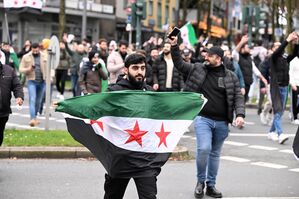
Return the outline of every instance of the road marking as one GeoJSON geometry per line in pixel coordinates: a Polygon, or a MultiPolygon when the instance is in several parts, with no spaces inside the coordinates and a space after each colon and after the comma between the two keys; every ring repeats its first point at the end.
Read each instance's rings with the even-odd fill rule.
{"type": "Polygon", "coordinates": [[[246,146],[249,144],[245,143],[231,141],[225,141],[224,144],[236,146],[246,146]]]}
{"type": "MultiPolygon", "coordinates": [[[[17,116],[26,118],[30,118],[30,115],[26,114],[18,113],[12,113],[13,116],[17,116]]],[[[45,116],[38,116],[37,119],[45,120],[46,119],[45,116]]],[[[57,121],[57,118],[49,117],[49,120],[56,121],[57,121]]]]}
{"type": "Polygon", "coordinates": [[[23,125],[12,123],[6,123],[6,126],[13,128],[20,129],[33,129],[44,130],[44,128],[38,127],[31,127],[28,125],[23,125]]]}
{"type": "Polygon", "coordinates": [[[289,171],[298,172],[299,174],[299,168],[294,168],[296,169],[289,169],[289,171]]]}
{"type": "Polygon", "coordinates": [[[252,122],[245,121],[244,124],[247,125],[256,125],[254,124],[256,123],[252,122]]]}
{"type": "Polygon", "coordinates": [[[271,168],[280,169],[288,168],[288,166],[271,163],[263,162],[254,162],[250,164],[253,165],[265,167],[271,168]]]}
{"type": "Polygon", "coordinates": [[[258,145],[251,145],[247,147],[250,147],[248,148],[258,149],[270,151],[277,150],[279,149],[274,147],[269,147],[258,145]]]}
{"type": "MultiPolygon", "coordinates": [[[[238,137],[267,137],[267,133],[230,133],[229,136],[238,137]]],[[[286,136],[293,137],[296,135],[294,134],[285,134],[286,136]]]]}
{"type": "Polygon", "coordinates": [[[187,135],[183,135],[182,138],[192,138],[192,136],[187,135]]]}
{"type": "Polygon", "coordinates": [[[298,199],[298,197],[225,197],[225,199],[298,199]]]}
{"type": "Polygon", "coordinates": [[[280,150],[279,152],[291,154],[293,154],[293,150],[287,149],[283,149],[285,150],[280,150]]]}
{"type": "Polygon", "coordinates": [[[250,162],[250,160],[242,158],[235,157],[231,156],[221,156],[221,159],[232,161],[241,163],[246,162],[250,162]]]}

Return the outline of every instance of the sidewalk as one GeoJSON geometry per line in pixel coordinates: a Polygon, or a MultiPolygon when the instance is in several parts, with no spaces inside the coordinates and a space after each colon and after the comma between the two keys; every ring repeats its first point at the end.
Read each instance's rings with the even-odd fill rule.
{"type": "MultiPolygon", "coordinates": [[[[0,159],[7,158],[39,158],[56,159],[69,158],[67,159],[76,158],[95,158],[93,155],[87,148],[83,147],[0,147],[0,159]]],[[[190,156],[187,148],[182,146],[177,146],[171,156],[170,159],[175,160],[184,160],[192,158],[190,156]]]]}

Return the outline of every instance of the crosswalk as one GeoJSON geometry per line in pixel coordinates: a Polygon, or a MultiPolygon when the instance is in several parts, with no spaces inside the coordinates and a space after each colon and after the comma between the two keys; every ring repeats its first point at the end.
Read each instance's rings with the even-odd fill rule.
{"type": "MultiPolygon", "coordinates": [[[[247,155],[242,154],[242,157],[228,155],[226,154],[225,154],[221,156],[221,160],[229,161],[241,164],[248,164],[252,166],[256,166],[261,167],[272,169],[284,169],[291,172],[297,173],[299,174],[299,161],[297,165],[298,167],[294,167],[293,163],[291,166],[290,166],[278,163],[271,162],[267,162],[263,160],[251,160],[251,159],[250,155],[246,156],[247,155]]],[[[242,142],[232,141],[233,140],[228,140],[224,142],[224,148],[226,147],[230,147],[239,148],[239,150],[255,150],[257,154],[258,153],[268,153],[266,152],[280,153],[282,157],[283,156],[288,155],[290,160],[291,159],[295,161],[293,162],[297,161],[296,159],[292,157],[293,155],[293,151],[290,147],[290,149],[282,149],[277,145],[278,147],[259,145],[242,142]]],[[[264,137],[266,140],[267,134],[261,134],[241,133],[243,134],[235,133],[231,133],[230,136],[235,137],[255,137],[259,138],[260,137],[264,137]]],[[[196,140],[196,137],[191,135],[185,135],[184,134],[183,139],[196,140]]],[[[288,134],[289,137],[294,137],[294,134],[288,134]]]]}

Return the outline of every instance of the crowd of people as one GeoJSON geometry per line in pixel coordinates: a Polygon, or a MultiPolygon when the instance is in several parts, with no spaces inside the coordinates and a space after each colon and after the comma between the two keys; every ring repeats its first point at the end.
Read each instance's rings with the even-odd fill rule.
{"type": "MultiPolygon", "coordinates": [[[[257,41],[253,47],[249,47],[248,36],[244,35],[234,48],[230,48],[225,41],[219,46],[208,43],[201,36],[195,46],[188,46],[183,43],[178,44],[178,37],[173,37],[164,39],[152,37],[142,45],[142,49],[136,49],[125,41],[108,41],[102,37],[98,42],[92,42],[87,40],[77,41],[71,35],[65,34],[60,42],[60,61],[58,67],[51,72],[51,86],[55,85],[58,92],[57,99],[64,99],[66,81],[70,76],[72,96],[77,96],[103,92],[109,90],[150,90],[160,92],[175,92],[186,91],[202,93],[209,100],[194,121],[195,131],[197,139],[197,155],[196,159],[197,171],[197,182],[194,194],[195,198],[202,198],[206,187],[206,194],[212,197],[221,198],[223,194],[215,188],[222,146],[229,132],[229,123],[240,128],[244,128],[245,106],[258,86],[258,113],[263,124],[271,126],[268,133],[268,138],[281,144],[285,143],[288,139],[283,130],[281,119],[289,95],[291,100],[291,123],[298,125],[299,99],[299,35],[295,32],[291,32],[283,42],[275,42],[269,47],[263,46],[262,42],[257,41]],[[133,61],[131,65],[126,65],[128,57],[132,59],[131,55],[136,55],[137,63],[133,61]],[[292,53],[286,55],[285,50],[287,45],[292,45],[292,53]]],[[[33,127],[39,124],[38,113],[42,114],[45,94],[45,87],[46,71],[48,59],[47,50],[50,40],[46,39],[38,43],[25,42],[24,47],[20,52],[15,53],[12,46],[4,41],[1,45],[0,58],[1,90],[10,88],[9,93],[13,91],[19,105],[23,104],[24,96],[21,85],[25,85],[28,89],[30,117],[29,125],[33,127]],[[8,88],[1,82],[10,77],[13,86],[8,88]],[[20,77],[19,81],[16,74],[20,77]]],[[[0,102],[0,121],[2,136],[11,109],[3,108],[11,105],[0,102]]],[[[145,195],[140,198],[156,198],[156,190],[154,194],[145,195]]],[[[114,179],[107,176],[106,183],[112,183],[114,179]]],[[[106,187],[107,192],[105,198],[115,198],[115,196],[108,197],[110,193],[106,187]]],[[[156,183],[156,179],[150,179],[151,183],[156,183]]],[[[7,97],[10,102],[11,94],[7,97]]],[[[123,198],[121,194],[116,198],[123,198]]],[[[1,100],[4,92],[1,92],[1,100]]],[[[117,189],[117,183],[113,185],[117,189]]]]}

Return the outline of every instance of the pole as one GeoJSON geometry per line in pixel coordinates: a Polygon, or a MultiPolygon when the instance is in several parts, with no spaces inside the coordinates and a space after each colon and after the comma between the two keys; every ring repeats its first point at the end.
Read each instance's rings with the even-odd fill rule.
{"type": "Polygon", "coordinates": [[[6,32],[9,45],[10,43],[11,45],[11,41],[9,33],[9,28],[7,16],[6,10],[4,13],[5,21],[6,31],[8,32],[6,32]]]}
{"type": "Polygon", "coordinates": [[[50,105],[50,98],[51,92],[50,94],[51,84],[51,70],[53,62],[53,54],[52,49],[48,49],[48,60],[46,72],[46,96],[45,103],[46,101],[45,118],[46,118],[45,125],[45,130],[48,131],[49,129],[49,119],[50,111],[49,113],[50,105]]]}
{"type": "Polygon", "coordinates": [[[132,26],[129,32],[129,46],[131,46],[132,42],[132,26]]]}
{"type": "Polygon", "coordinates": [[[87,0],[83,0],[83,10],[82,25],[82,33],[81,37],[82,39],[86,38],[86,31],[87,15],[87,0]]]}
{"type": "Polygon", "coordinates": [[[136,49],[140,49],[141,41],[141,17],[139,16],[137,16],[136,23],[136,49]]]}

